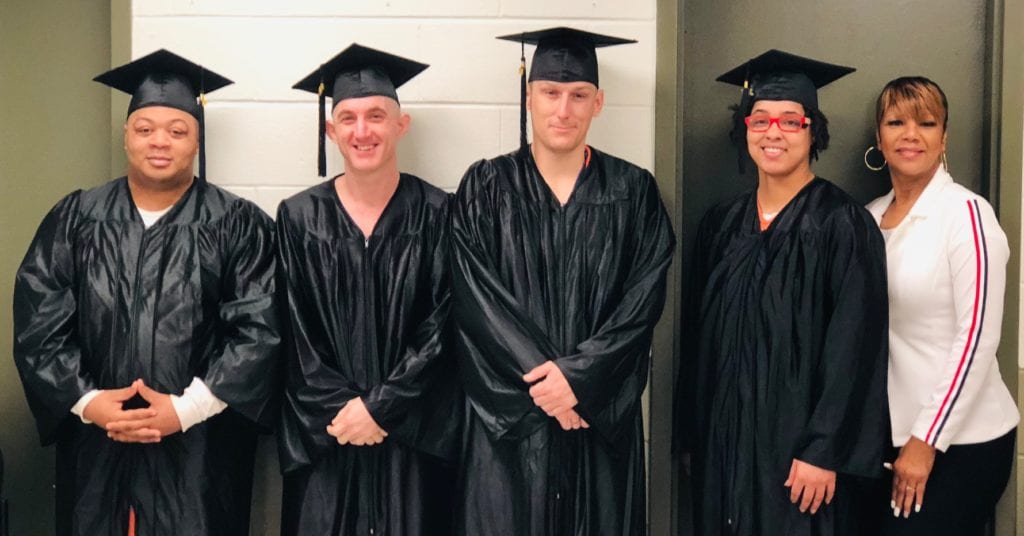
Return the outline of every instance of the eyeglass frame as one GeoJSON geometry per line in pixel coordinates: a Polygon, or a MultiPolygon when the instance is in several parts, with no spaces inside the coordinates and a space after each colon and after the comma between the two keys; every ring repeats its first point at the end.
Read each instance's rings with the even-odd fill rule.
{"type": "Polygon", "coordinates": [[[746,126],[750,131],[759,133],[769,131],[773,123],[778,127],[780,131],[790,133],[797,133],[804,129],[808,129],[811,123],[810,118],[805,115],[798,115],[801,124],[799,128],[792,130],[783,127],[782,122],[784,117],[788,118],[793,116],[790,113],[785,116],[773,117],[767,114],[750,114],[743,119],[746,126]],[[754,115],[763,116],[768,116],[768,125],[763,129],[753,129],[750,124],[754,115]]]}

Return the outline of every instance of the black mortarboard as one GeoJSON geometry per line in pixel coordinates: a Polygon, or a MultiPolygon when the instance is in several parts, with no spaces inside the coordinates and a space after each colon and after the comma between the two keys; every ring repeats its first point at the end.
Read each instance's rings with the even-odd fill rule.
{"type": "Polygon", "coordinates": [[[292,88],[319,94],[318,128],[319,132],[318,167],[318,175],[326,176],[325,125],[325,98],[327,93],[332,96],[332,108],[345,99],[372,96],[384,96],[399,102],[396,89],[426,69],[428,65],[357,44],[352,44],[294,85],[292,88]]]}
{"type": "MultiPolygon", "coordinates": [[[[741,87],[741,97],[740,102],[734,114],[734,124],[738,126],[752,103],[761,100],[782,100],[798,102],[804,107],[806,112],[818,109],[817,89],[826,85],[854,71],[854,68],[832,64],[795,55],[775,49],[772,49],[719,76],[716,80],[741,87]]],[[[733,129],[733,140],[737,145],[739,152],[739,170],[743,171],[744,145],[739,139],[740,133],[738,127],[733,129]]]]}
{"type": "Polygon", "coordinates": [[[199,177],[205,179],[205,122],[204,117],[205,95],[233,83],[228,79],[165,49],[161,49],[97,76],[93,80],[132,95],[127,114],[148,106],[166,106],[181,110],[195,117],[199,124],[200,164],[199,177]]]}
{"type": "Polygon", "coordinates": [[[636,40],[619,38],[565,27],[559,27],[542,30],[501,36],[496,38],[521,43],[522,49],[520,71],[521,79],[520,84],[521,100],[520,135],[521,147],[526,147],[526,122],[525,99],[526,88],[525,53],[525,44],[531,44],[537,47],[532,58],[528,81],[541,80],[559,82],[589,82],[599,87],[598,66],[595,49],[601,47],[635,43],[636,40]]]}
{"type": "Polygon", "coordinates": [[[806,108],[818,109],[817,89],[826,85],[854,71],[854,68],[831,64],[772,49],[719,76],[716,80],[742,87],[750,102],[758,100],[786,100],[798,102],[806,108]]]}

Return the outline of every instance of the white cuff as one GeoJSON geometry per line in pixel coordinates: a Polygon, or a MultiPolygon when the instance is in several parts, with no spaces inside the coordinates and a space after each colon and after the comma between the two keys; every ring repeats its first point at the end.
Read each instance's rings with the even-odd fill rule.
{"type": "Polygon", "coordinates": [[[101,390],[93,389],[81,397],[72,407],[70,412],[79,417],[84,424],[92,424],[92,422],[84,417],[84,410],[93,399],[101,393],[101,390]]]}
{"type": "Polygon", "coordinates": [[[171,400],[181,425],[183,433],[193,426],[221,413],[228,405],[214,395],[202,380],[195,376],[190,385],[186,388],[181,396],[171,395],[171,400]]]}

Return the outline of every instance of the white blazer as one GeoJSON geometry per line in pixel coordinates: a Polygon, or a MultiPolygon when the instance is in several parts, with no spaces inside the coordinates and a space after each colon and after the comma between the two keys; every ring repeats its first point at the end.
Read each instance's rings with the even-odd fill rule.
{"type": "MultiPolygon", "coordinates": [[[[885,232],[890,315],[888,389],[894,446],[903,446],[912,435],[944,452],[951,444],[973,444],[998,438],[1014,428],[1020,419],[1017,407],[1000,375],[996,358],[1000,334],[1009,247],[991,206],[982,198],[957,183],[940,167],[900,225],[885,232]]],[[[892,191],[866,206],[878,223],[894,197],[892,191]]]]}

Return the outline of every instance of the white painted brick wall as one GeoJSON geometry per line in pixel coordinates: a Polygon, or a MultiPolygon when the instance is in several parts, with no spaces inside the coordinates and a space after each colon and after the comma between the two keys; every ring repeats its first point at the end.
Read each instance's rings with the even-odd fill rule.
{"type": "MultiPolygon", "coordinates": [[[[211,181],[253,201],[273,216],[280,200],[322,180],[316,176],[316,96],[290,89],[295,82],[354,41],[430,64],[430,68],[398,90],[405,110],[413,117],[412,126],[399,148],[400,167],[450,191],[455,189],[465,170],[474,161],[510,151],[518,146],[518,44],[496,40],[494,36],[563,25],[640,40],[638,44],[598,50],[601,84],[607,94],[603,115],[593,122],[588,141],[596,147],[651,169],[654,159],[655,0],[132,0],[132,55],[137,58],[158,48],[168,48],[234,80],[235,84],[210,95],[207,110],[208,175],[211,181]]],[[[265,441],[262,446],[254,488],[253,535],[264,536],[278,533],[280,486],[273,446],[265,441]]],[[[337,149],[328,144],[328,171],[331,176],[343,170],[337,149]]]]}
{"type": "MultiPolygon", "coordinates": [[[[208,173],[210,180],[256,202],[273,215],[280,200],[320,180],[316,175],[316,96],[289,88],[318,65],[353,42],[385,50],[430,64],[431,68],[398,90],[404,107],[413,118],[412,128],[399,149],[400,168],[452,191],[469,165],[477,160],[510,151],[518,145],[518,45],[494,39],[499,35],[563,25],[640,40],[638,44],[598,50],[601,84],[607,93],[604,114],[592,124],[589,143],[651,170],[654,158],[655,0],[246,0],[132,0],[132,57],[166,47],[234,80],[235,84],[208,96],[208,173]]],[[[328,144],[328,175],[343,170],[337,150],[328,144]]]]}

